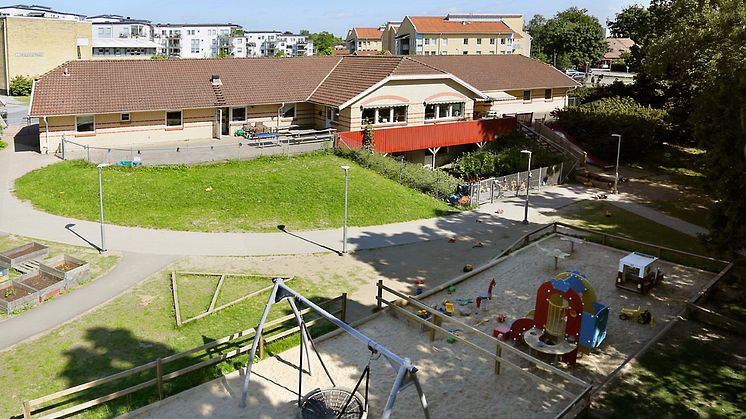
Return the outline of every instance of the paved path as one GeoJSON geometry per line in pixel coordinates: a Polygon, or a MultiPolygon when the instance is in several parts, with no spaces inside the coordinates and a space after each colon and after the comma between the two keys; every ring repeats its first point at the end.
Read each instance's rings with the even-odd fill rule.
{"type": "Polygon", "coordinates": [[[78,317],[117,296],[151,275],[161,270],[177,258],[170,256],[146,255],[126,253],[118,265],[108,273],[96,280],[72,292],[38,306],[20,315],[1,322],[2,333],[0,333],[0,351],[24,340],[38,335],[78,317]]]}
{"type": "Polygon", "coordinates": [[[688,235],[695,237],[699,235],[705,235],[709,233],[707,229],[690,223],[675,217],[670,216],[647,206],[635,202],[635,197],[627,194],[622,193],[618,195],[609,195],[609,202],[618,207],[676,230],[688,235]]]}

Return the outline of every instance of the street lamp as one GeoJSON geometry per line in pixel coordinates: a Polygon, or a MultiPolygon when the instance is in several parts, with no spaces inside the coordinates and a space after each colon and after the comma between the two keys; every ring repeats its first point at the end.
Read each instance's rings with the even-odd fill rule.
{"type": "Polygon", "coordinates": [[[340,166],[345,172],[345,183],[344,206],[344,213],[343,236],[343,248],[342,253],[347,255],[347,230],[348,208],[348,194],[349,176],[349,172],[350,166],[340,166]]]}
{"type": "Polygon", "coordinates": [[[618,194],[618,190],[617,185],[618,187],[619,171],[620,147],[621,147],[621,134],[612,134],[611,136],[617,138],[618,142],[618,146],[616,162],[616,169],[613,193],[618,194]]]}
{"type": "Polygon", "coordinates": [[[105,241],[105,228],[104,219],[103,200],[102,177],[102,169],[111,165],[106,163],[102,163],[97,166],[98,170],[99,190],[100,212],[101,243],[100,253],[107,252],[105,241]]]}
{"type": "Polygon", "coordinates": [[[528,154],[528,174],[526,184],[526,196],[524,210],[524,217],[523,224],[528,224],[528,214],[529,194],[531,174],[531,162],[532,152],[529,150],[521,150],[521,154],[528,154]]]}

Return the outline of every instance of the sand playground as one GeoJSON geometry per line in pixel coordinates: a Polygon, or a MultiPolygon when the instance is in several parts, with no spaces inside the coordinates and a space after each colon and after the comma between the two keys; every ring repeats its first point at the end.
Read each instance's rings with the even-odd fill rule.
{"type": "MultiPolygon", "coordinates": [[[[610,306],[606,339],[589,354],[580,354],[575,367],[556,361],[552,355],[539,354],[535,357],[555,367],[560,373],[535,362],[530,357],[503,349],[500,373],[495,374],[495,358],[460,341],[449,342],[446,335],[439,334],[431,341],[431,333],[418,323],[387,308],[356,327],[359,331],[400,356],[410,358],[416,367],[433,418],[556,417],[587,388],[581,381],[596,387],[675,318],[684,305],[684,301],[697,294],[716,274],[662,261],[659,265],[665,273],[665,280],[645,295],[616,289],[615,282],[619,259],[630,253],[588,242],[573,245],[574,250],[569,257],[559,260],[557,268],[551,252],[558,250],[569,254],[571,242],[552,235],[512,253],[490,268],[458,283],[452,292],[444,291],[421,299],[429,306],[440,305],[444,299],[475,298],[494,279],[493,297],[485,310],[461,314],[457,308],[454,318],[483,332],[461,330],[458,324],[446,321],[441,325],[494,355],[498,343],[491,335],[500,315],[510,319],[525,317],[534,307],[539,286],[561,272],[574,269],[584,274],[595,289],[597,301],[610,306]],[[651,312],[656,320],[653,327],[619,319],[620,308],[635,308],[639,306],[651,312]]],[[[297,347],[255,364],[252,371],[247,408],[239,407],[244,372],[236,372],[186,391],[132,413],[131,417],[146,418],[229,417],[254,418],[297,417],[299,348],[297,347]]],[[[395,372],[383,358],[372,360],[367,346],[345,332],[316,340],[318,350],[338,387],[352,389],[369,360],[371,367],[368,417],[380,417],[395,378],[395,372]]],[[[424,417],[415,388],[411,386],[398,394],[391,417],[412,418],[424,417]]],[[[316,388],[329,388],[331,384],[312,352],[312,375],[304,375],[301,393],[305,394],[316,388]]],[[[522,353],[529,353],[526,343],[508,342],[522,353]]],[[[395,296],[383,294],[385,300],[395,300],[395,296]]]]}

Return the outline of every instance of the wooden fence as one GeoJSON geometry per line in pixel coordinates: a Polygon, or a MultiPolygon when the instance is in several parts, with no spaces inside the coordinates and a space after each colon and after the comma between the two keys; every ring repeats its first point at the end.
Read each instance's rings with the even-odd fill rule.
{"type": "MultiPolygon", "coordinates": [[[[160,401],[165,397],[163,383],[213,364],[219,363],[228,359],[250,351],[252,339],[256,338],[254,328],[250,328],[177,354],[170,355],[124,371],[34,399],[22,402],[23,418],[49,419],[68,416],[132,393],[151,387],[156,387],[160,401]],[[91,390],[106,384],[154,369],[155,378],[140,383],[84,402],[85,396],[78,393],[91,390]],[[210,356],[208,351],[221,345],[243,339],[248,339],[238,348],[218,355],[169,373],[164,373],[164,366],[198,353],[210,356]],[[50,411],[57,406],[66,404],[65,400],[50,406],[49,403],[64,398],[75,398],[75,405],[59,410],[50,411]]],[[[264,356],[267,344],[287,337],[299,331],[299,325],[286,329],[283,324],[295,319],[295,314],[290,314],[265,323],[265,334],[259,337],[259,358],[264,356]]],[[[329,312],[346,322],[347,293],[319,304],[324,309],[339,304],[340,308],[329,312]]],[[[309,328],[325,319],[318,318],[305,322],[309,328]]],[[[301,315],[311,312],[311,307],[300,310],[301,315]]]]}

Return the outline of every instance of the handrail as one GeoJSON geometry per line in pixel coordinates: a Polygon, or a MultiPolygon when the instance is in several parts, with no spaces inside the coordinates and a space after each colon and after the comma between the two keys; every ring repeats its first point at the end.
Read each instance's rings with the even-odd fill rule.
{"type": "MultiPolygon", "coordinates": [[[[162,383],[211,364],[215,364],[249,351],[252,345],[246,345],[166,374],[161,373],[163,365],[185,358],[190,355],[216,347],[241,338],[256,338],[254,328],[250,328],[199,346],[174,354],[104,377],[34,399],[23,401],[22,406],[24,419],[30,419],[34,412],[34,408],[41,404],[100,386],[107,383],[149,370],[156,369],[156,378],[151,379],[115,392],[57,411],[41,416],[37,416],[37,419],[46,418],[55,418],[67,416],[148,387],[157,386],[162,389],[162,383]]],[[[342,295],[319,303],[320,306],[329,306],[341,301],[342,308],[332,313],[344,317],[346,312],[347,293],[343,293],[342,295]]],[[[267,325],[275,326],[286,322],[295,315],[291,314],[271,321],[267,325]]],[[[289,335],[288,331],[298,332],[300,327],[296,326],[276,335],[283,334],[282,338],[289,335]]],[[[315,319],[308,322],[310,327],[321,319],[315,319]]],[[[313,309],[307,308],[300,312],[305,314],[313,309]]],[[[269,336],[275,340],[281,337],[269,336]]],[[[159,399],[163,396],[159,392],[159,399]]]]}

